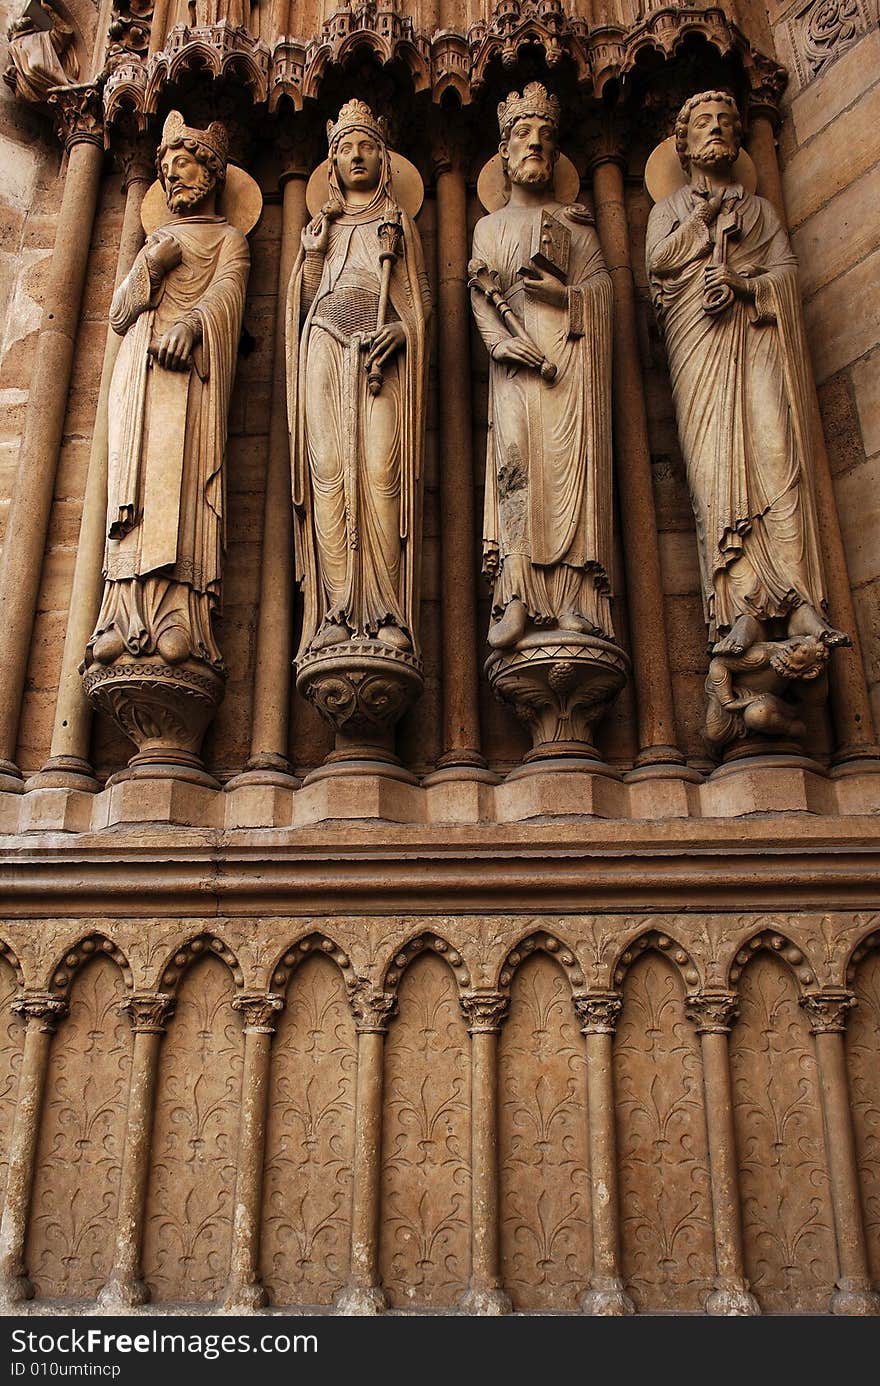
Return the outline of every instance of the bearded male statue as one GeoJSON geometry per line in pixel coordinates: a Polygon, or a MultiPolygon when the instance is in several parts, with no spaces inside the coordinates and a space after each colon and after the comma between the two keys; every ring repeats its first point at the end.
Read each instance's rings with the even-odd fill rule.
{"type": "Polygon", "coordinates": [[[592,717],[574,734],[572,696],[597,714],[607,700],[586,692],[576,672],[581,655],[595,668],[597,638],[616,667],[612,683],[616,692],[622,667],[611,620],[610,582],[612,538],[611,415],[611,286],[590,214],[580,204],[562,205],[554,190],[560,106],[537,81],[498,105],[499,153],[506,180],[508,199],[475,225],[470,273],[473,312],[490,356],[489,422],[484,523],[484,571],[494,586],[488,674],[496,690],[531,724],[535,745],[585,741],[592,717]],[[513,653],[527,646],[533,653],[519,661],[513,653]]]}
{"type": "MultiPolygon", "coordinates": [[[[808,358],[799,300],[796,263],[788,238],[771,204],[744,189],[733,173],[741,142],[741,123],[733,97],[713,90],[693,96],[680,110],[675,129],[676,148],[688,181],[652,209],[647,230],[647,269],[655,308],[665,337],[677,418],[696,521],[704,609],[714,658],[737,660],[755,644],[808,637],[830,649],[849,640],[828,624],[811,475],[812,462],[808,358]]],[[[725,736],[706,728],[712,744],[746,734],[742,719],[731,718],[725,736]]],[[[768,723],[767,732],[779,731],[779,718],[768,723]]]]}
{"type": "MultiPolygon", "coordinates": [[[[227,135],[216,121],[206,130],[188,128],[179,112],[171,112],[165,123],[158,155],[159,178],[169,207],[166,221],[151,234],[113,298],[109,319],[113,330],[124,337],[113,371],[108,401],[108,498],[104,601],[85,655],[86,686],[109,707],[107,685],[99,670],[124,668],[128,687],[136,687],[140,671],[162,685],[164,667],[178,671],[164,686],[184,685],[188,669],[194,686],[209,694],[211,712],[222,694],[223,661],[213,626],[220,599],[224,520],[224,458],[227,422],[249,270],[249,249],[244,235],[217,210],[226,175],[227,135]]],[[[128,734],[168,746],[167,738],[144,736],[145,722],[127,709],[121,720],[128,734]]],[[[116,694],[112,711],[119,719],[121,706],[116,694]]]]}

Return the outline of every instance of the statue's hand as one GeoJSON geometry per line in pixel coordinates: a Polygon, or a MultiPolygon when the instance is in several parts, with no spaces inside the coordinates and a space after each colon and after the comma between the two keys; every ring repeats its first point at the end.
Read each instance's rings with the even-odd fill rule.
{"type": "Polygon", "coordinates": [[[711,265],[706,267],[704,273],[706,290],[710,291],[727,286],[739,297],[745,299],[754,299],[755,293],[754,287],[748,280],[726,265],[711,265]]]}
{"type": "Polygon", "coordinates": [[[316,253],[325,254],[328,248],[329,236],[329,218],[322,213],[310,221],[302,231],[301,238],[303,249],[308,253],[316,253]]]}
{"type": "Polygon", "coordinates": [[[724,188],[720,188],[705,196],[702,205],[697,211],[696,215],[708,226],[714,222],[720,211],[724,194],[724,188]]]}
{"type": "Polygon", "coordinates": [[[382,366],[391,356],[405,345],[405,330],[402,323],[394,322],[385,325],[374,334],[367,356],[367,367],[382,366]]]}
{"type": "Polygon", "coordinates": [[[492,350],[492,356],[495,361],[506,363],[513,366],[529,366],[539,370],[544,361],[543,355],[534,344],[519,337],[512,336],[497,344],[492,350]]]}
{"type": "Polygon", "coordinates": [[[159,365],[169,370],[183,371],[189,368],[191,354],[196,342],[196,335],[192,327],[185,323],[177,323],[167,330],[160,339],[156,354],[156,360],[159,365]]]}
{"type": "Polygon", "coordinates": [[[565,308],[567,301],[566,288],[555,276],[547,272],[530,267],[519,271],[521,281],[527,295],[539,302],[560,308],[565,308]]]}
{"type": "Polygon", "coordinates": [[[156,279],[164,278],[167,274],[181,263],[182,257],[182,248],[176,238],[172,234],[164,233],[152,239],[147,249],[146,254],[150,267],[156,279]]]}

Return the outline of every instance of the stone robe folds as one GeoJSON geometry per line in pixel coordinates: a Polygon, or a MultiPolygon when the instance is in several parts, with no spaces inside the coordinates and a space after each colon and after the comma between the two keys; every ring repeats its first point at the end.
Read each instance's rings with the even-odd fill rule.
{"type": "Polygon", "coordinates": [[[130,654],[151,654],[163,632],[175,627],[186,632],[191,655],[222,669],[222,658],[212,631],[212,613],[219,603],[224,532],[224,458],[228,410],[235,369],[249,267],[249,250],[244,236],[221,217],[190,217],[171,220],[162,230],[172,234],[182,247],[182,262],[153,289],[144,248],[112,298],[110,325],[123,337],[109,392],[108,535],[105,553],[105,591],[102,609],[86,656],[101,633],[117,630],[130,654]],[[193,349],[190,369],[180,372],[163,369],[149,353],[172,325],[197,316],[203,340],[193,349]]]}
{"type": "MultiPolygon", "coordinates": [[[[566,613],[584,617],[597,634],[614,640],[609,601],[612,544],[611,357],[611,286],[594,228],[552,201],[541,208],[506,207],[480,220],[475,227],[472,257],[497,272],[506,298],[534,343],[557,368],[556,380],[549,385],[535,369],[490,360],[489,418],[484,519],[484,573],[495,582],[493,614],[500,617],[511,599],[520,598],[535,624],[552,626],[566,613]],[[518,271],[529,262],[534,235],[543,211],[552,213],[572,231],[566,308],[543,304],[525,294],[518,271]]],[[[511,336],[497,311],[479,292],[472,290],[472,308],[488,351],[511,336]]]]}
{"type": "Polygon", "coordinates": [[[713,231],[694,215],[703,202],[687,185],[653,207],[647,230],[647,266],[655,308],[664,331],[678,423],[696,521],[704,606],[712,644],[745,612],[762,621],[785,616],[804,601],[820,612],[824,606],[814,499],[812,495],[808,357],[802,322],[795,261],[787,236],[770,204],[735,184],[726,190],[721,212],[736,208],[740,237],[727,240],[727,264],[755,286],[755,303],[737,297],[721,314],[712,317],[703,311],[704,272],[713,246],[713,231]]]}
{"type": "Polygon", "coordinates": [[[297,569],[306,607],[298,660],[306,654],[314,637],[327,622],[340,622],[357,638],[373,637],[386,622],[405,630],[417,656],[416,609],[419,568],[420,485],[427,361],[426,329],[430,300],[418,231],[403,211],[403,253],[392,266],[386,321],[401,321],[406,344],[382,366],[384,381],[379,395],[370,395],[362,343],[375,332],[381,279],[378,228],[385,217],[384,198],[362,213],[343,212],[331,225],[317,291],[309,283],[308,257],[302,253],[292,275],[287,314],[288,396],[297,569]]]}

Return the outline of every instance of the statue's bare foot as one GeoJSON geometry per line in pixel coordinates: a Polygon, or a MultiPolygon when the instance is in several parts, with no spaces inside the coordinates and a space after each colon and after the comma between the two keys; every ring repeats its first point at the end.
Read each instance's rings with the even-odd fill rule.
{"type": "Polygon", "coordinates": [[[743,612],[737,619],[728,634],[717,642],[712,651],[713,655],[740,655],[761,637],[761,627],[757,619],[743,612]]]}
{"type": "Polygon", "coordinates": [[[328,648],[346,641],[349,637],[348,629],[338,621],[328,622],[324,628],[319,631],[310,644],[310,651],[313,652],[328,648]]]}
{"type": "Polygon", "coordinates": [[[125,645],[121,635],[115,630],[110,630],[99,636],[92,646],[91,656],[94,661],[107,665],[123,654],[125,650],[125,645]]]}
{"type": "Polygon", "coordinates": [[[488,635],[488,643],[492,649],[501,649],[508,648],[516,644],[522,637],[525,630],[527,615],[524,603],[516,597],[508,605],[503,615],[490,629],[488,635]]]}
{"type": "Polygon", "coordinates": [[[594,626],[584,617],[575,613],[564,613],[558,618],[557,625],[560,630],[565,631],[575,632],[583,634],[592,634],[595,630],[594,626]]]}
{"type": "Polygon", "coordinates": [[[822,639],[828,648],[851,645],[850,637],[846,633],[831,626],[813,607],[806,603],[802,603],[791,612],[788,624],[788,636],[807,635],[822,639]]]}
{"type": "Polygon", "coordinates": [[[183,662],[190,654],[189,641],[185,632],[180,627],[173,627],[158,637],[156,649],[159,656],[167,663],[173,665],[183,662]]]}
{"type": "Polygon", "coordinates": [[[411,642],[405,631],[393,623],[388,623],[381,626],[378,631],[378,638],[381,642],[401,650],[411,650],[411,642]]]}

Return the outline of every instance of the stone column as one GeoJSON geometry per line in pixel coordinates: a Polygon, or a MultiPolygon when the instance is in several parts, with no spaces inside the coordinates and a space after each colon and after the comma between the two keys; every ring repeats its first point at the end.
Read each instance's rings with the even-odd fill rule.
{"type": "Polygon", "coordinates": [[[625,1291],[620,1272],[620,1236],[613,1066],[613,1035],[622,1007],[622,997],[613,991],[576,994],[573,1001],[586,1041],[588,1129],[589,1135],[593,1248],[593,1269],[590,1288],[581,1301],[582,1312],[592,1315],[625,1316],[635,1313],[634,1305],[625,1291]]]}
{"type": "MultiPolygon", "coordinates": [[[[814,466],[813,471],[822,554],[832,624],[847,633],[852,641],[852,650],[839,649],[831,663],[829,677],[832,716],[837,742],[834,763],[840,765],[880,755],[870,700],[829,460],[812,369],[809,376],[813,421],[814,466]]],[[[768,198],[779,213],[784,226],[787,222],[777,155],[772,115],[766,106],[754,106],[749,115],[749,150],[757,169],[759,194],[768,198]]]]}
{"type": "Polygon", "coordinates": [[[246,774],[249,781],[279,782],[289,788],[298,786],[287,758],[292,669],[294,565],[288,421],[285,328],[288,285],[300,244],[300,233],[308,218],[305,198],[308,170],[293,159],[291,150],[291,159],[281,176],[283,188],[282,224],[275,331],[275,346],[263,528],[260,593],[256,641],[254,701],[252,737],[246,774]]]}
{"type": "Polygon", "coordinates": [[[473,991],[462,995],[461,1004],[471,1038],[471,1160],[472,1260],[470,1285],[460,1301],[461,1309],[472,1315],[497,1316],[512,1312],[511,1299],[504,1291],[500,1268],[499,1229],[499,1182],[497,1140],[497,1038],[509,1005],[509,999],[501,993],[473,991]]]}
{"type": "Polygon", "coordinates": [[[225,1312],[238,1312],[261,1308],[268,1303],[268,1296],[259,1276],[259,1240],[271,1050],[271,1039],[275,1029],[275,1015],[284,1005],[281,995],[243,995],[234,999],[233,1007],[243,1013],[245,1046],[242,1088],[240,1130],[235,1191],[230,1276],[224,1296],[225,1312]]]}
{"type": "Polygon", "coordinates": [[[125,1143],[120,1181],[114,1260],[109,1279],[99,1293],[98,1302],[104,1307],[126,1309],[142,1305],[150,1299],[150,1292],[142,1277],[141,1259],[150,1165],[151,1138],[160,1042],[175,1005],[174,998],[164,993],[133,994],[121,1007],[130,1020],[134,1037],[125,1143]]]}
{"type": "Polygon", "coordinates": [[[439,470],[440,494],[443,753],[438,762],[439,774],[454,768],[457,777],[468,770],[485,771],[485,761],[480,752],[480,736],[476,634],[477,608],[474,563],[474,523],[471,397],[470,320],[467,267],[469,258],[466,183],[455,144],[442,139],[435,152],[437,223],[437,306],[436,315],[439,410],[443,453],[439,470]]]}
{"type": "MultiPolygon", "coordinates": [[[[27,783],[29,788],[55,787],[93,790],[99,788],[89,761],[92,709],[84,691],[79,670],[89,638],[97,621],[102,593],[102,577],[106,524],[108,445],[108,400],[111,377],[122,340],[108,325],[98,401],[91,446],[56,707],[50,756],[40,772],[27,783]]],[[[155,141],[147,135],[119,138],[116,153],[123,174],[122,185],[126,198],[116,269],[115,287],[129,271],[145,239],[140,217],[144,195],[155,177],[155,141]]]]}
{"type": "Polygon", "coordinates": [[[67,402],[84,283],[103,164],[103,133],[100,89],[96,86],[60,88],[52,99],[69,158],[40,330],[33,358],[28,403],[14,489],[7,522],[0,580],[0,610],[3,614],[0,659],[0,789],[19,791],[24,787],[15,761],[20,713],[67,402]]]}
{"type": "Polygon", "coordinates": [[[613,359],[614,423],[616,480],[619,491],[622,536],[639,744],[636,766],[682,766],[685,759],[676,746],[676,728],[664,608],[663,589],[652,482],[647,417],[638,344],[634,285],[624,187],[625,152],[611,130],[602,133],[592,154],[594,200],[597,228],[605,261],[613,283],[614,352],[613,359]]]}
{"type": "Polygon", "coordinates": [[[839,1271],[839,1278],[830,1301],[833,1314],[863,1316],[880,1314],[880,1296],[872,1289],[866,1243],[855,1140],[852,1119],[845,1051],[844,1033],[847,1014],[857,1001],[852,993],[843,989],[828,988],[804,996],[800,1001],[809,1017],[818,1063],[839,1271]]]}
{"type": "Polygon", "coordinates": [[[0,1306],[11,1306],[33,1297],[34,1291],[23,1261],[32,1193],[34,1169],[51,1039],[56,1022],[67,1012],[67,1002],[47,993],[34,992],[25,994],[13,1002],[13,1010],[24,1018],[26,1027],[15,1114],[8,1155],[8,1171],[4,1206],[0,1223],[0,1306]]]}
{"type": "Polygon", "coordinates": [[[734,994],[722,989],[708,989],[687,997],[687,1016],[694,1023],[700,1037],[712,1198],[716,1272],[715,1288],[707,1300],[706,1311],[709,1315],[739,1316],[760,1314],[760,1308],[745,1279],[738,1168],[736,1152],[728,1042],[730,1027],[737,1014],[737,1002],[734,994]]]}
{"type": "Polygon", "coordinates": [[[358,1039],[350,1277],[337,1302],[337,1313],[351,1316],[368,1316],[384,1313],[388,1300],[381,1286],[378,1261],[382,1142],[382,1105],[384,1074],[384,1041],[388,1025],[396,1007],[396,998],[363,987],[352,1000],[358,1039]]]}

